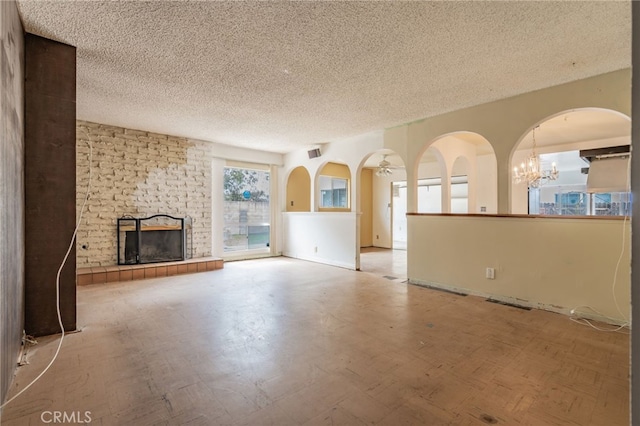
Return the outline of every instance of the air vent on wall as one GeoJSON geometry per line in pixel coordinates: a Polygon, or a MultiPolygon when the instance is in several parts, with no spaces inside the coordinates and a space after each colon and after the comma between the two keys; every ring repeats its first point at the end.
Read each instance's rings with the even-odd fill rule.
{"type": "Polygon", "coordinates": [[[309,150],[308,153],[309,159],[311,159],[316,158],[321,156],[321,153],[320,149],[316,148],[316,149],[309,150]]]}

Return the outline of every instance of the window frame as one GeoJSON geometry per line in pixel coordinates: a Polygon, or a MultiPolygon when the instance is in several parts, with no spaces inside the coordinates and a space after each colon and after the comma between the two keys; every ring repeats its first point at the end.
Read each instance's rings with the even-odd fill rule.
{"type": "Polygon", "coordinates": [[[350,179],[344,177],[328,175],[321,175],[319,177],[319,201],[318,206],[321,211],[350,211],[350,179]],[[330,189],[322,189],[322,182],[323,178],[330,179],[330,189]],[[324,204],[327,193],[330,193],[331,206],[328,206],[324,204]],[[339,202],[344,200],[345,206],[335,206],[336,198],[339,202]],[[336,182],[340,182],[340,186],[336,187],[336,182]]]}

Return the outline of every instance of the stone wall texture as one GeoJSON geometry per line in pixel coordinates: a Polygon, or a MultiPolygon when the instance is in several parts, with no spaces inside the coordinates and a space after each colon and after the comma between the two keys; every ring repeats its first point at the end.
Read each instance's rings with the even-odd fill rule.
{"type": "Polygon", "coordinates": [[[22,27],[15,2],[1,1],[0,6],[0,210],[2,219],[0,225],[0,402],[4,401],[16,367],[21,345],[24,313],[24,181],[23,177],[24,167],[24,67],[24,39],[22,27]]]}
{"type": "Polygon", "coordinates": [[[78,216],[84,201],[91,172],[91,187],[77,236],[77,267],[109,266],[117,264],[117,218],[124,216],[143,217],[160,214],[192,218],[192,258],[211,256],[211,230],[212,226],[211,205],[211,168],[212,150],[211,145],[205,142],[195,142],[182,138],[82,121],[78,121],[76,126],[77,178],[77,206],[78,216]],[[90,172],[89,163],[90,155],[92,168],[90,172]]]}

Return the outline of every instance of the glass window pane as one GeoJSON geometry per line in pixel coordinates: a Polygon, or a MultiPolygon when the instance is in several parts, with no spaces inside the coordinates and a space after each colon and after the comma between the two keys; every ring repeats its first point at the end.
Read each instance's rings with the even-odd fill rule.
{"type": "Polygon", "coordinates": [[[319,178],[320,194],[320,208],[348,208],[348,179],[339,178],[321,175],[319,178]]]}
{"type": "Polygon", "coordinates": [[[321,190],[321,207],[333,207],[332,194],[332,190],[328,189],[330,190],[321,190]]]}
{"type": "Polygon", "coordinates": [[[587,193],[587,174],[582,173],[582,169],[589,165],[579,157],[579,151],[562,152],[540,155],[541,161],[545,163],[555,162],[560,173],[558,179],[547,183],[539,188],[529,188],[529,214],[554,215],[596,215],[600,216],[625,215],[631,214],[631,199],[630,194],[625,192],[611,193],[597,193],[591,194],[587,193]]]}
{"type": "Polygon", "coordinates": [[[228,167],[224,169],[224,220],[223,231],[225,252],[235,252],[252,249],[268,249],[270,233],[270,175],[268,171],[228,167]]]}
{"type": "MultiPolygon", "coordinates": [[[[468,213],[468,183],[452,183],[450,187],[451,187],[451,213],[465,214],[468,213]]],[[[468,177],[464,176],[465,180],[468,177]]]]}

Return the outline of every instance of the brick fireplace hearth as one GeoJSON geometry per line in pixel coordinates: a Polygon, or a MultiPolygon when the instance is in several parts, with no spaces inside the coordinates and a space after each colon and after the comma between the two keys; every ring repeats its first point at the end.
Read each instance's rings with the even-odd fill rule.
{"type": "Polygon", "coordinates": [[[213,271],[224,267],[224,263],[221,258],[209,257],[201,257],[203,258],[189,259],[184,261],[147,264],[79,268],[77,271],[77,285],[104,284],[102,283],[138,280],[178,275],[201,272],[213,271]]]}

